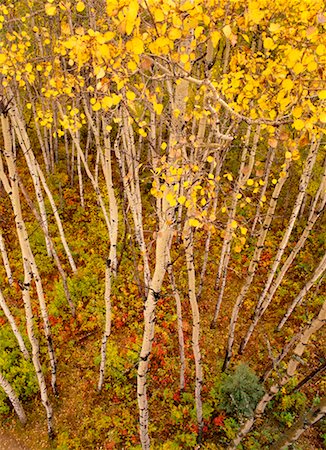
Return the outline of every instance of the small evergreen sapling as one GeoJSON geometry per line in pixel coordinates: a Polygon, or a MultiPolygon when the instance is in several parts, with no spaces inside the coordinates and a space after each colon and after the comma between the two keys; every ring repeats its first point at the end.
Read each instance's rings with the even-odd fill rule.
{"type": "Polygon", "coordinates": [[[220,407],[224,409],[228,413],[240,416],[250,417],[253,413],[256,406],[263,394],[264,390],[253,370],[249,368],[247,364],[240,364],[236,369],[233,374],[228,375],[221,385],[221,402],[220,407]]]}

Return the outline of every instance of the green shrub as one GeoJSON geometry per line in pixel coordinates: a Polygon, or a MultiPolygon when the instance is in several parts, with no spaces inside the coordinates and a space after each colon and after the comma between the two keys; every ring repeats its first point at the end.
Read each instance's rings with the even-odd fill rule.
{"type": "Polygon", "coordinates": [[[251,417],[257,404],[264,392],[262,385],[261,385],[257,376],[246,364],[240,364],[236,369],[234,373],[229,375],[222,381],[220,393],[221,399],[220,407],[229,413],[239,416],[251,417]]]}

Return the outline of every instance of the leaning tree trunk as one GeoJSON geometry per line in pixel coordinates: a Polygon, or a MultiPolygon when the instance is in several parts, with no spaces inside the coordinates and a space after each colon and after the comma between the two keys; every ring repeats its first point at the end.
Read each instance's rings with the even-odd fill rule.
{"type": "MultiPolygon", "coordinates": [[[[27,231],[23,220],[19,195],[18,181],[16,175],[16,169],[14,163],[14,155],[12,155],[11,137],[8,118],[2,114],[1,117],[1,122],[4,141],[4,154],[8,168],[8,175],[10,182],[4,172],[0,172],[1,179],[7,193],[10,197],[15,217],[16,229],[22,254],[24,271],[24,281],[21,286],[25,312],[27,332],[32,348],[32,360],[35,370],[40,390],[41,398],[44,407],[46,411],[48,431],[49,436],[53,438],[52,406],[51,406],[48,397],[46,384],[40,360],[40,356],[39,343],[35,334],[34,327],[34,321],[30,293],[32,278],[35,272],[35,262],[30,248],[27,231]]],[[[52,346],[51,336],[49,334],[48,322],[45,322],[44,311],[42,312],[45,332],[47,340],[52,374],[52,386],[55,392],[55,358],[52,346]]],[[[45,304],[42,304],[40,308],[44,310],[45,304]]]]}
{"type": "Polygon", "coordinates": [[[242,426],[233,442],[228,448],[228,450],[235,450],[245,436],[249,433],[256,421],[262,417],[268,404],[276,395],[281,389],[284,386],[291,380],[296,373],[298,366],[301,361],[301,357],[306,349],[311,336],[320,330],[326,324],[326,302],[325,300],[318,315],[302,333],[290,359],[285,376],[281,379],[279,383],[273,385],[265,395],[261,399],[255,409],[253,416],[246,421],[242,426]]]}
{"type": "Polygon", "coordinates": [[[10,401],[22,425],[26,425],[27,419],[25,412],[21,403],[19,399],[14,390],[10,384],[0,372],[0,385],[3,390],[4,390],[10,401]]]}
{"type": "Polygon", "coordinates": [[[279,440],[275,444],[270,447],[271,450],[287,450],[288,446],[296,442],[299,438],[307,429],[315,424],[325,416],[326,412],[326,397],[323,397],[318,405],[313,407],[307,412],[303,413],[296,423],[288,430],[286,430],[279,440]]]}
{"type": "Polygon", "coordinates": [[[2,293],[1,288],[0,291],[0,306],[2,309],[7,319],[16,338],[19,345],[20,349],[23,354],[25,359],[27,360],[30,358],[29,353],[23,339],[21,334],[17,326],[14,318],[8,306],[2,293]]]}
{"type": "MultiPolygon", "coordinates": [[[[2,234],[1,229],[0,232],[0,249],[4,266],[6,273],[9,285],[12,285],[13,281],[13,278],[11,269],[9,261],[8,256],[2,234]]],[[[0,162],[0,171],[3,171],[2,163],[2,159],[0,162]]]]}
{"type": "Polygon", "coordinates": [[[310,180],[320,144],[320,139],[315,138],[311,144],[309,153],[307,157],[299,184],[299,192],[297,197],[286,229],[280,245],[263,291],[258,301],[252,322],[240,346],[240,353],[242,353],[251,337],[254,330],[257,324],[267,308],[270,302],[266,301],[266,296],[274,278],[291,235],[295,223],[300,210],[303,199],[310,180]]]}
{"type": "Polygon", "coordinates": [[[56,395],[56,360],[54,351],[50,325],[44,295],[41,279],[39,273],[33,253],[30,246],[28,235],[22,213],[19,192],[17,170],[15,163],[15,158],[12,152],[11,133],[10,135],[9,118],[1,114],[1,122],[4,141],[4,155],[6,160],[8,171],[8,176],[10,180],[10,187],[6,174],[1,172],[0,175],[4,186],[11,201],[15,219],[16,229],[18,236],[24,262],[28,267],[30,274],[34,279],[42,317],[44,330],[47,343],[52,376],[51,381],[53,391],[56,395]]]}
{"type": "Polygon", "coordinates": [[[229,333],[225,357],[222,369],[223,372],[228,368],[232,355],[235,336],[235,330],[240,309],[252,283],[264,248],[264,243],[273,218],[277,203],[278,200],[283,187],[288,177],[289,165],[289,161],[287,161],[284,170],[284,176],[279,179],[274,189],[262,228],[260,229],[253,256],[250,263],[247,276],[234,305],[231,316],[229,333]]]}
{"type": "Polygon", "coordinates": [[[304,297],[318,279],[321,276],[325,273],[326,269],[326,252],[322,259],[317,267],[314,272],[312,276],[300,292],[293,301],[277,328],[279,332],[294,310],[302,301],[304,297]]]}

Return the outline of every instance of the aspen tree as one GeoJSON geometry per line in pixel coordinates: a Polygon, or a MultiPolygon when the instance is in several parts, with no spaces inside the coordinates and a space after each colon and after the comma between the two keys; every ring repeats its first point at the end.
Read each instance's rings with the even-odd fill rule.
{"type": "Polygon", "coordinates": [[[277,442],[271,446],[271,450],[287,450],[288,446],[296,442],[299,438],[307,429],[315,424],[325,416],[326,412],[326,399],[324,396],[318,404],[311,408],[308,412],[304,412],[294,425],[290,429],[285,431],[285,432],[277,442]]]}
{"type": "MultiPolygon", "coordinates": [[[[68,245],[65,236],[61,220],[51,192],[47,184],[43,173],[33,153],[31,144],[23,122],[24,121],[14,103],[14,107],[9,112],[10,118],[12,122],[13,128],[16,134],[33,180],[37,195],[38,201],[40,208],[40,212],[42,212],[40,204],[44,205],[43,196],[39,184],[41,183],[49,199],[56,221],[61,240],[73,272],[76,272],[77,269],[68,245]]],[[[41,217],[48,234],[47,218],[44,216],[45,212],[44,206],[42,206],[44,213],[41,217]]],[[[48,237],[46,239],[50,248],[50,244],[48,241],[48,237]]]]}
{"type": "MultiPolygon", "coordinates": [[[[16,229],[22,254],[24,271],[24,281],[21,285],[22,295],[24,303],[27,331],[32,350],[32,359],[38,381],[42,403],[46,411],[48,432],[49,436],[53,438],[52,408],[48,398],[47,389],[45,380],[40,361],[39,343],[35,335],[34,328],[34,321],[30,296],[30,290],[33,276],[37,284],[39,284],[39,277],[34,258],[30,249],[28,237],[22,215],[19,194],[18,184],[13,156],[11,152],[11,135],[9,129],[9,121],[7,116],[2,113],[1,118],[2,131],[4,140],[4,155],[7,163],[8,171],[8,179],[4,172],[0,172],[1,180],[11,200],[15,217],[16,229]]],[[[55,357],[52,346],[52,342],[45,304],[41,295],[40,284],[38,292],[45,333],[47,339],[52,375],[52,388],[56,393],[56,366],[55,357]]]]}
{"type": "Polygon", "coordinates": [[[3,390],[4,390],[10,401],[22,425],[26,425],[27,419],[26,414],[20,401],[11,385],[0,372],[0,385],[3,390]]]}
{"type": "Polygon", "coordinates": [[[276,279],[273,281],[269,291],[266,297],[266,302],[271,302],[274,295],[278,288],[282,282],[286,273],[295,259],[295,258],[299,252],[303,247],[311,231],[319,218],[322,214],[324,210],[326,203],[326,172],[324,172],[323,178],[320,185],[313,202],[309,215],[306,226],[301,235],[299,239],[284,263],[279,272],[276,279]]]}
{"type": "Polygon", "coordinates": [[[276,255],[266,283],[257,304],[252,322],[245,337],[241,343],[240,349],[240,353],[243,352],[259,320],[266,310],[270,303],[266,298],[267,293],[275,276],[277,270],[281,261],[282,256],[286,248],[292,232],[295,223],[300,210],[303,198],[310,180],[320,144],[320,139],[314,137],[310,146],[309,153],[306,160],[299,184],[299,190],[289,221],[288,225],[284,233],[283,237],[276,255]]]}
{"type": "Polygon", "coordinates": [[[326,269],[326,251],[323,257],[313,273],[312,276],[305,285],[300,292],[295,298],[292,303],[289,307],[286,313],[283,317],[277,328],[278,331],[280,331],[293,312],[296,307],[301,304],[305,296],[318,279],[325,273],[326,269]]]}
{"type": "Polygon", "coordinates": [[[47,236],[49,243],[51,252],[59,273],[61,277],[66,298],[71,312],[73,317],[75,317],[75,306],[71,298],[70,292],[68,287],[67,276],[59,258],[53,242],[53,240],[44,224],[38,211],[35,207],[21,179],[17,173],[17,178],[19,187],[26,201],[34,215],[34,216],[42,229],[44,234],[47,236]]]}
{"type": "Polygon", "coordinates": [[[25,359],[28,360],[30,357],[29,353],[25,344],[22,336],[16,324],[15,318],[14,317],[11,312],[6,302],[2,292],[0,288],[0,305],[7,319],[16,338],[20,348],[21,352],[22,352],[25,359]]]}
{"type": "MultiPolygon", "coordinates": [[[[13,281],[13,277],[9,261],[8,256],[6,249],[4,240],[3,238],[1,228],[0,230],[0,249],[4,267],[5,269],[9,285],[12,285],[13,281]]],[[[0,171],[4,171],[3,170],[2,160],[0,156],[0,171]]]]}
{"type": "Polygon", "coordinates": [[[28,295],[29,297],[30,279],[33,277],[36,287],[37,295],[39,302],[47,344],[51,370],[51,383],[54,394],[57,392],[56,385],[56,359],[54,351],[50,325],[44,295],[41,279],[39,273],[34,256],[31,249],[26,228],[22,214],[18,184],[17,171],[15,164],[15,159],[12,150],[11,137],[8,116],[1,113],[1,123],[4,142],[4,154],[8,170],[8,179],[4,172],[0,172],[0,176],[3,184],[11,201],[15,218],[16,228],[25,268],[25,276],[28,280],[28,295]]]}
{"type": "Polygon", "coordinates": [[[326,302],[324,302],[318,314],[312,321],[310,325],[303,330],[294,349],[288,364],[286,373],[278,383],[272,385],[268,391],[262,398],[257,405],[253,416],[246,421],[241,427],[236,437],[228,448],[230,450],[235,450],[242,440],[249,432],[257,420],[262,417],[269,402],[273,399],[283,386],[285,386],[293,377],[296,373],[298,366],[301,361],[301,357],[306,349],[312,335],[318,332],[326,323],[326,302]]]}
{"type": "Polygon", "coordinates": [[[235,336],[235,329],[237,322],[240,309],[252,283],[259,264],[267,234],[271,225],[274,215],[274,214],[280,194],[289,174],[290,160],[285,160],[285,167],[282,175],[279,179],[274,188],[266,215],[258,236],[253,255],[250,262],[247,275],[243,285],[234,305],[231,316],[228,340],[225,357],[222,370],[224,371],[228,368],[232,355],[233,347],[235,336]]]}

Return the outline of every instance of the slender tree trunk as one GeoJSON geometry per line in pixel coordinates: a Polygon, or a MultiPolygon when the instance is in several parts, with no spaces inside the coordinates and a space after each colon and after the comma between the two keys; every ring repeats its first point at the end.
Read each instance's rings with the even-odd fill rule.
{"type": "Polygon", "coordinates": [[[304,287],[300,292],[295,298],[285,314],[277,328],[277,331],[280,331],[296,307],[301,304],[304,297],[309,291],[314,284],[318,279],[320,277],[325,273],[326,269],[326,252],[323,257],[313,274],[304,287]]]}
{"type": "Polygon", "coordinates": [[[281,259],[286,248],[289,240],[296,220],[308,185],[311,177],[312,171],[317,155],[320,143],[320,139],[318,140],[315,139],[311,144],[309,154],[306,160],[303,172],[299,184],[299,192],[294,205],[289,222],[281,242],[265,286],[263,291],[257,304],[252,322],[245,337],[242,342],[240,348],[240,353],[243,352],[258,322],[269,305],[269,302],[265,301],[266,296],[281,261],[281,259]]]}
{"type": "Polygon", "coordinates": [[[294,350],[291,358],[288,364],[286,375],[281,379],[279,383],[273,385],[269,390],[262,398],[259,402],[252,417],[247,420],[242,426],[232,444],[228,448],[228,450],[235,450],[242,440],[250,431],[255,422],[264,414],[266,408],[269,403],[281,389],[284,386],[292,379],[296,372],[298,365],[312,335],[319,331],[326,323],[326,301],[325,301],[318,315],[302,333],[294,350]]]}
{"type": "MultiPolygon", "coordinates": [[[[34,322],[30,297],[30,290],[33,275],[36,279],[35,273],[36,267],[34,259],[30,249],[28,237],[22,215],[19,194],[18,184],[14,162],[14,157],[12,153],[11,137],[8,118],[1,114],[1,122],[4,141],[4,154],[8,168],[8,175],[10,182],[4,172],[0,172],[1,179],[11,201],[15,217],[16,228],[23,259],[24,275],[24,281],[21,286],[24,305],[27,329],[28,336],[32,347],[32,359],[39,385],[42,403],[46,411],[48,429],[48,433],[51,438],[53,437],[52,409],[48,399],[47,389],[40,361],[39,344],[34,331],[34,322]]],[[[52,375],[52,386],[55,392],[55,358],[52,346],[51,336],[49,333],[49,324],[47,318],[45,306],[42,302],[42,298],[39,298],[45,333],[47,339],[52,375]]]]}
{"type": "MultiPolygon", "coordinates": [[[[0,249],[4,266],[6,273],[9,285],[12,285],[13,281],[13,278],[11,269],[9,261],[8,256],[2,234],[1,229],[0,232],[0,249]]],[[[0,166],[0,171],[3,170],[2,164],[2,160],[1,159],[0,166]]]]}
{"type": "Polygon", "coordinates": [[[116,276],[117,266],[117,250],[118,228],[118,207],[113,184],[111,155],[111,146],[109,133],[106,129],[106,123],[103,119],[102,126],[104,135],[105,153],[105,156],[99,146],[99,148],[103,170],[105,177],[109,199],[110,217],[110,249],[109,256],[106,263],[105,288],[105,303],[106,307],[105,328],[102,339],[101,355],[100,374],[98,386],[98,391],[102,388],[104,381],[105,374],[106,356],[107,341],[111,331],[111,292],[112,278],[116,276]]]}
{"type": "Polygon", "coordinates": [[[27,419],[25,412],[21,403],[19,399],[14,390],[10,384],[4,377],[0,371],[0,385],[3,390],[4,390],[10,401],[22,425],[26,425],[27,419]]]}
{"type": "Polygon", "coordinates": [[[7,319],[16,338],[20,348],[21,352],[22,352],[25,359],[28,360],[30,357],[29,353],[23,339],[21,334],[17,326],[14,318],[8,306],[2,293],[1,288],[0,290],[0,305],[7,319]]]}
{"type": "Polygon", "coordinates": [[[10,184],[4,172],[0,174],[5,189],[9,189],[7,192],[10,198],[15,218],[16,228],[22,253],[23,258],[29,268],[34,279],[41,312],[48,349],[52,376],[52,384],[53,392],[56,393],[56,360],[53,345],[50,325],[45,302],[43,289],[40,276],[38,270],[30,245],[28,235],[22,214],[19,192],[17,172],[14,157],[12,153],[11,137],[9,123],[9,119],[2,114],[1,117],[1,122],[4,141],[4,154],[8,169],[8,176],[10,180],[10,184]]]}
{"type": "Polygon", "coordinates": [[[147,376],[150,356],[153,342],[156,316],[156,304],[160,297],[160,293],[168,262],[169,247],[171,243],[172,229],[169,221],[165,221],[158,233],[156,244],[156,256],[155,267],[153,277],[149,287],[147,297],[145,302],[144,317],[144,331],[137,376],[137,393],[139,409],[140,433],[140,437],[143,450],[150,450],[150,440],[148,432],[149,413],[148,409],[147,390],[147,376]]]}
{"type": "Polygon", "coordinates": [[[188,291],[192,314],[192,343],[195,366],[195,399],[198,430],[198,444],[201,443],[203,423],[203,415],[201,393],[203,381],[203,375],[201,359],[200,344],[199,345],[200,337],[200,318],[196,294],[196,290],[195,267],[194,262],[193,239],[193,234],[187,220],[184,228],[183,237],[186,258],[188,278],[188,291]]]}
{"type": "Polygon", "coordinates": [[[326,412],[326,397],[323,397],[318,405],[314,406],[307,412],[303,413],[297,421],[290,429],[285,431],[285,432],[281,437],[275,444],[271,446],[271,450],[286,450],[288,447],[290,445],[297,441],[298,439],[307,429],[315,424],[325,416],[326,412]]]}
{"type": "Polygon", "coordinates": [[[168,264],[167,268],[171,285],[172,291],[176,301],[177,320],[178,336],[179,347],[180,361],[180,382],[179,384],[181,392],[185,386],[185,369],[186,365],[185,360],[185,349],[183,328],[182,307],[180,295],[176,285],[170,254],[169,255],[168,260],[168,264]]]}
{"type": "Polygon", "coordinates": [[[17,173],[17,178],[19,186],[24,196],[26,201],[43,231],[43,233],[47,235],[52,255],[61,277],[66,298],[71,312],[73,317],[75,317],[76,309],[75,311],[75,306],[71,298],[70,292],[68,286],[66,273],[63,267],[59,258],[52,239],[50,235],[49,236],[49,231],[45,228],[44,224],[38,211],[35,207],[25,187],[17,173]]]}
{"type": "Polygon", "coordinates": [[[249,290],[258,267],[262,252],[264,248],[264,243],[273,218],[277,203],[278,200],[283,187],[288,177],[289,163],[287,161],[284,170],[285,176],[281,177],[275,186],[265,218],[261,229],[260,229],[256,245],[254,250],[254,254],[250,262],[247,276],[233,308],[230,322],[230,326],[226,351],[226,353],[222,369],[223,372],[228,368],[232,355],[235,336],[235,330],[240,310],[244,300],[249,290]]]}

